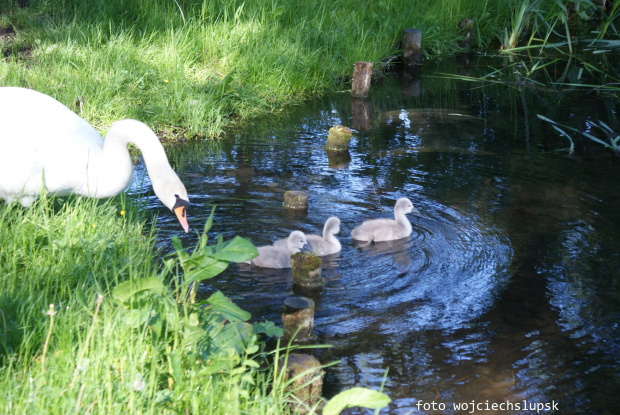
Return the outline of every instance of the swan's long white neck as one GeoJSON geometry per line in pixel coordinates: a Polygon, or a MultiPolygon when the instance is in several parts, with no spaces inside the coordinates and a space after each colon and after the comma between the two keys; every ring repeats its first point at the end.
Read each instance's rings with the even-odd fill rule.
{"type": "Polygon", "coordinates": [[[157,179],[167,172],[173,172],[168,163],[165,153],[156,136],[149,127],[139,121],[131,120],[124,120],[114,123],[106,135],[101,153],[97,156],[89,154],[88,179],[87,190],[91,195],[96,189],[96,196],[100,198],[110,197],[120,193],[127,189],[131,182],[133,171],[133,167],[128,149],[128,144],[135,144],[142,153],[152,183],[155,189],[157,179]]]}

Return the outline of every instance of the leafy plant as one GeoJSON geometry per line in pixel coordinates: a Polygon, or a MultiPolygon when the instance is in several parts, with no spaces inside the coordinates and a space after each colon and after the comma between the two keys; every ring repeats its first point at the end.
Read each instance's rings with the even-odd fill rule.
{"type": "Polygon", "coordinates": [[[282,330],[274,325],[264,324],[251,325],[248,321],[251,316],[218,291],[205,300],[196,301],[197,288],[201,281],[214,277],[226,269],[229,263],[248,261],[258,254],[256,248],[246,239],[238,237],[226,242],[219,236],[215,245],[207,245],[208,238],[207,234],[213,224],[214,208],[193,251],[189,255],[183,248],[179,239],[174,236],[173,243],[176,250],[173,257],[164,261],[164,267],[159,275],[124,282],[116,286],[111,294],[125,309],[124,319],[127,324],[136,329],[147,327],[160,357],[168,362],[170,378],[169,383],[183,384],[183,372],[189,369],[200,375],[211,375],[217,373],[227,373],[232,376],[240,377],[246,382],[252,381],[246,370],[258,368],[260,364],[248,357],[259,350],[258,334],[263,333],[269,336],[281,336],[282,330]],[[174,290],[170,291],[165,282],[173,275],[174,290]]]}

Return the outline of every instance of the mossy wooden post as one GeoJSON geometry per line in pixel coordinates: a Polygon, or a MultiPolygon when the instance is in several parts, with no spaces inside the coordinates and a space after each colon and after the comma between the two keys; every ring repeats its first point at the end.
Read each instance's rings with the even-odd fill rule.
{"type": "Polygon", "coordinates": [[[294,342],[303,342],[313,338],[313,332],[315,305],[314,301],[309,298],[300,296],[293,296],[288,298],[284,301],[284,305],[281,316],[284,328],[284,338],[287,342],[294,338],[294,342]]]}
{"type": "Polygon", "coordinates": [[[327,141],[325,145],[325,149],[331,151],[344,151],[348,150],[348,146],[352,135],[352,130],[347,127],[343,126],[335,126],[329,129],[327,141]]]}
{"type": "Polygon", "coordinates": [[[317,288],[323,286],[322,271],[322,260],[312,252],[298,252],[290,257],[292,271],[294,282],[300,286],[307,288],[317,288]]]}
{"type": "Polygon", "coordinates": [[[289,209],[307,209],[308,205],[308,195],[306,192],[294,190],[287,190],[284,195],[284,201],[283,206],[289,209]]]}
{"type": "Polygon", "coordinates": [[[421,45],[422,33],[420,29],[403,29],[403,40],[402,44],[403,50],[403,59],[407,65],[412,65],[417,64],[420,59],[421,55],[421,45]]]}
{"type": "Polygon", "coordinates": [[[316,405],[320,398],[322,393],[323,379],[324,372],[321,368],[321,364],[315,357],[306,354],[292,353],[279,359],[277,372],[278,376],[284,371],[283,382],[293,381],[287,386],[286,390],[290,391],[297,397],[299,402],[294,402],[290,403],[291,412],[302,413],[307,413],[316,405]]]}
{"type": "Polygon", "coordinates": [[[360,61],[354,63],[353,67],[354,67],[353,71],[352,86],[351,96],[354,98],[367,98],[370,86],[373,70],[373,62],[358,62],[360,61]]]}

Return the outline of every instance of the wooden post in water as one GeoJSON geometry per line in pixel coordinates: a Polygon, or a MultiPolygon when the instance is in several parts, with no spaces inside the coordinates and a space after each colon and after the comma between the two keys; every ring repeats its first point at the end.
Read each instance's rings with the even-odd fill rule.
{"type": "Polygon", "coordinates": [[[287,386],[287,390],[292,391],[297,398],[299,402],[292,402],[289,404],[292,412],[299,413],[308,413],[317,403],[322,393],[323,377],[324,373],[319,362],[315,357],[305,354],[292,353],[279,359],[277,370],[278,375],[284,371],[284,382],[294,379],[291,384],[287,386]]]}
{"type": "Polygon", "coordinates": [[[402,44],[403,50],[403,59],[407,65],[412,65],[417,64],[420,59],[421,55],[421,45],[422,33],[420,29],[403,29],[403,40],[402,44]]]}
{"type": "Polygon", "coordinates": [[[322,272],[322,260],[312,252],[299,252],[291,255],[290,260],[294,282],[300,286],[306,288],[318,288],[323,285],[322,272]]]}
{"type": "Polygon", "coordinates": [[[294,190],[287,190],[284,195],[284,199],[283,206],[289,209],[308,209],[308,195],[306,192],[294,190]]]}
{"type": "Polygon", "coordinates": [[[359,61],[354,63],[354,65],[351,96],[355,98],[367,98],[370,86],[372,76],[373,68],[373,62],[363,62],[359,61]]]}
{"type": "Polygon", "coordinates": [[[284,328],[284,340],[288,342],[294,337],[294,342],[303,342],[312,338],[313,332],[315,305],[314,301],[306,297],[298,296],[288,297],[285,301],[281,316],[284,328]]]}

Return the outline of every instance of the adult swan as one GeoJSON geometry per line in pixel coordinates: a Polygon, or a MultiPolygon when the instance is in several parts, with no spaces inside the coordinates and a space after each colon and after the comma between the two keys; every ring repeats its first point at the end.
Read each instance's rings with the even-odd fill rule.
{"type": "Polygon", "coordinates": [[[169,164],[161,143],[152,130],[141,122],[129,119],[116,122],[111,126],[104,141],[99,133],[89,124],[61,103],[46,95],[32,90],[15,87],[1,87],[0,92],[0,198],[7,202],[18,201],[25,207],[30,205],[43,191],[55,195],[77,194],[97,198],[106,198],[119,194],[127,189],[132,179],[133,167],[127,147],[129,143],[135,144],[142,153],[154,191],[163,204],[175,213],[185,231],[189,229],[186,213],[189,203],[186,189],[169,164]]]}

